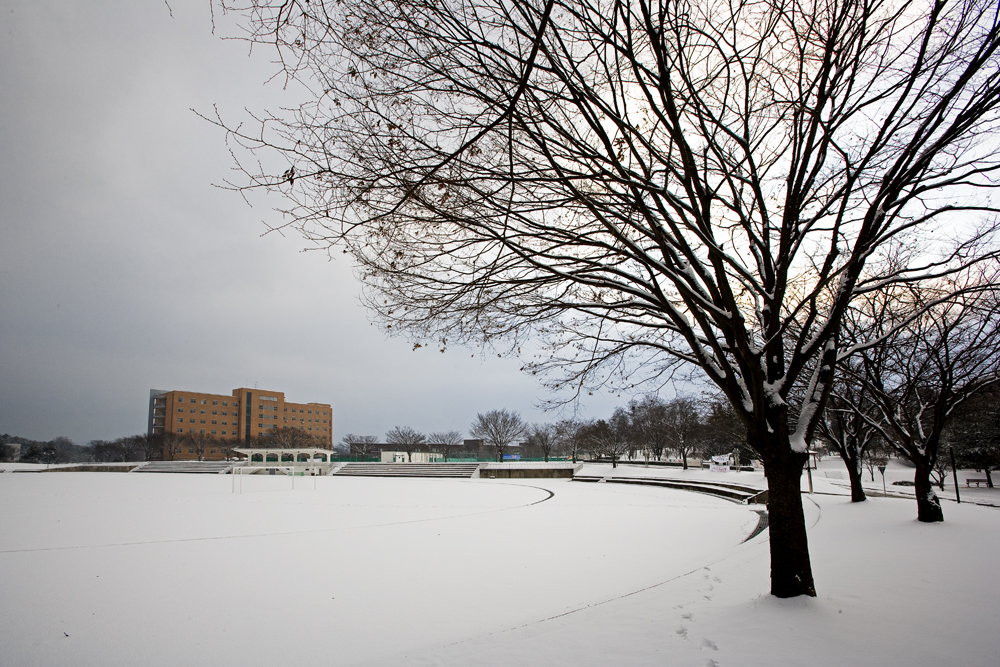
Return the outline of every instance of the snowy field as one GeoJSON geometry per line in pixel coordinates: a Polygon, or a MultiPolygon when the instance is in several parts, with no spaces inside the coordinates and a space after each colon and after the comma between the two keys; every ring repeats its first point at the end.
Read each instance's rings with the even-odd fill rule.
{"type": "MultiPolygon", "coordinates": [[[[851,506],[831,461],[813,473],[817,494],[805,497],[818,599],[779,600],[768,596],[767,533],[743,543],[759,520],[751,508],[704,495],[660,488],[550,480],[481,480],[297,478],[246,476],[240,490],[232,476],[99,473],[1,474],[0,482],[0,665],[643,665],[717,667],[765,665],[1000,665],[998,577],[1000,509],[947,502],[945,524],[917,524],[913,499],[879,498],[851,506]]],[[[621,473],[720,478],[718,473],[625,467],[621,473]]],[[[724,479],[761,484],[760,473],[728,473],[724,479]]]]}

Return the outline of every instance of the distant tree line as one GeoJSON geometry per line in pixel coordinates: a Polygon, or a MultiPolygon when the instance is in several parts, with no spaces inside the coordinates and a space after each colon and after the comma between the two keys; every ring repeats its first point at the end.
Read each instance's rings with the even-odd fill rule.
{"type": "MultiPolygon", "coordinates": [[[[673,453],[686,469],[688,458],[697,455],[733,454],[745,460],[758,457],[747,445],[745,429],[727,402],[720,397],[700,398],[681,396],[666,400],[652,394],[629,402],[626,406],[616,409],[609,419],[570,418],[549,422],[528,423],[516,411],[497,409],[477,414],[468,431],[473,443],[479,442],[495,461],[502,461],[508,453],[515,451],[521,456],[548,460],[553,457],[564,457],[574,461],[584,458],[608,459],[615,465],[622,459],[660,460],[673,453]]],[[[410,462],[415,451],[438,452],[447,458],[465,445],[460,431],[421,433],[408,426],[397,426],[386,433],[382,444],[376,435],[346,434],[337,446],[342,452],[364,457],[373,455],[388,445],[405,454],[410,462]]]]}
{"type": "Polygon", "coordinates": [[[68,438],[60,437],[47,441],[40,441],[9,434],[1,434],[0,439],[0,461],[7,462],[23,462],[51,464],[92,460],[87,447],[78,445],[68,438]]]}

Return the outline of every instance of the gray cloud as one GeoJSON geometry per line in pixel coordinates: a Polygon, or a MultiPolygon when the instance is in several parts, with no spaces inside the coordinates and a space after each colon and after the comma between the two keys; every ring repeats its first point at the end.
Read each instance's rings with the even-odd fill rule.
{"type": "MultiPolygon", "coordinates": [[[[368,322],[357,298],[359,287],[346,260],[330,261],[318,253],[302,253],[303,239],[262,234],[265,221],[277,224],[276,201],[259,200],[251,209],[237,195],[212,187],[231,172],[223,134],[189,110],[211,111],[214,104],[230,118],[281,104],[287,95],[277,82],[264,83],[275,70],[262,52],[249,56],[246,44],[212,35],[208,3],[202,0],[166,4],[118,2],[88,3],[14,2],[0,10],[0,372],[0,430],[43,440],[65,434],[79,442],[144,431],[149,387],[224,392],[246,384],[284,391],[290,400],[331,402],[335,411],[335,439],[350,431],[380,435],[397,423],[424,430],[466,429],[476,412],[503,406],[520,410],[529,420],[546,418],[532,407],[543,394],[534,381],[518,373],[519,361],[453,349],[443,355],[429,348],[413,352],[407,341],[386,338],[368,322]]],[[[602,396],[590,408],[605,414],[619,400],[602,396]]],[[[222,36],[236,34],[228,17],[215,16],[222,36]]]]}

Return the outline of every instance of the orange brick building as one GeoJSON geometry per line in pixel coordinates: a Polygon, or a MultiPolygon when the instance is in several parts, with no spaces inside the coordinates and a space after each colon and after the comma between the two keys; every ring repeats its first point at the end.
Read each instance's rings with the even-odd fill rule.
{"type": "MultiPolygon", "coordinates": [[[[329,404],[315,403],[293,403],[285,400],[284,393],[253,388],[241,388],[232,390],[232,396],[175,390],[170,391],[150,390],[148,428],[149,435],[205,435],[222,440],[238,441],[242,445],[246,445],[257,436],[266,434],[268,430],[281,427],[296,428],[317,439],[320,447],[332,448],[332,409],[329,404]]],[[[221,450],[203,453],[206,459],[222,458],[221,450]]],[[[189,458],[184,454],[188,451],[182,447],[181,455],[173,458],[189,458]]]]}

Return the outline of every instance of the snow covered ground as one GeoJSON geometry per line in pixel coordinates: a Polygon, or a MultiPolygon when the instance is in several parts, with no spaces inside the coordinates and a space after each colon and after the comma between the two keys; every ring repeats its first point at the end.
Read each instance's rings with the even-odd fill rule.
{"type": "MultiPolygon", "coordinates": [[[[824,461],[813,475],[817,494],[805,497],[818,598],[778,600],[768,596],[767,534],[742,544],[759,519],[751,508],[708,496],[662,488],[547,480],[475,480],[249,477],[235,481],[231,476],[98,473],[1,474],[0,484],[0,665],[667,665],[671,666],[836,665],[999,665],[997,557],[1000,552],[1000,509],[947,503],[945,524],[918,524],[913,499],[875,498],[864,504],[849,504],[834,462],[824,461]]],[[[716,473],[624,466],[621,473],[703,477],[763,485],[760,473],[716,473]]]]}

